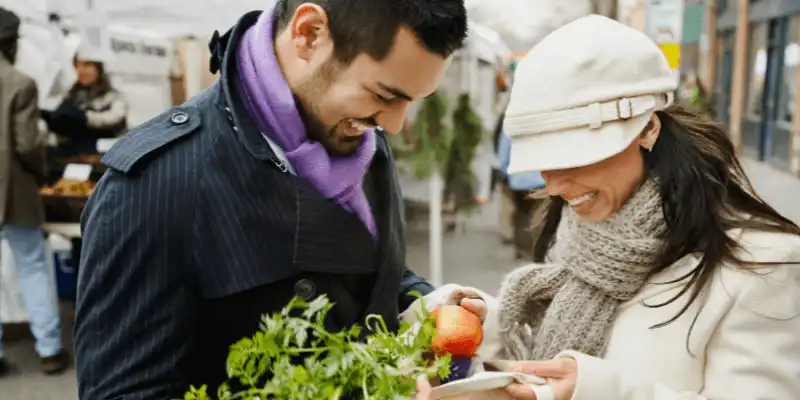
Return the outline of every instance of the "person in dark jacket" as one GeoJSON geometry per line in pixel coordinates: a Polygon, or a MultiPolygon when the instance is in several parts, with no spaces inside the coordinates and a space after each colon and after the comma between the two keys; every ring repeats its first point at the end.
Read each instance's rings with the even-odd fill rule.
{"type": "Polygon", "coordinates": [[[385,134],[400,131],[409,104],[434,92],[447,67],[450,55],[464,44],[467,28],[464,0],[338,0],[280,0],[272,11],[246,13],[225,35],[214,34],[210,44],[212,72],[221,72],[220,79],[203,93],[128,132],[102,159],[108,169],[85,207],[82,222],[84,248],[81,259],[76,309],[75,346],[80,398],[84,400],[181,398],[191,385],[207,384],[211,393],[226,379],[226,357],[231,344],[258,331],[261,315],[278,311],[296,296],[309,300],[324,294],[336,303],[325,325],[333,331],[365,323],[366,315],[377,314],[396,330],[399,314],[414,301],[413,292],[430,293],[434,288],[406,266],[403,205],[394,160],[385,134]]]}
{"type": "MultiPolygon", "coordinates": [[[[18,46],[20,19],[15,13],[0,7],[0,122],[0,140],[7,145],[0,146],[0,230],[8,243],[14,258],[20,289],[30,324],[31,332],[35,339],[35,349],[40,358],[42,371],[47,374],[57,374],[66,370],[69,365],[69,357],[62,344],[59,309],[55,300],[52,279],[48,270],[46,240],[41,227],[44,217],[37,177],[44,174],[43,142],[38,127],[38,92],[35,81],[14,67],[18,46]]],[[[11,365],[4,356],[2,343],[0,341],[0,378],[12,370],[11,365]]],[[[0,322],[0,339],[3,330],[0,322]]]]}
{"type": "Polygon", "coordinates": [[[58,157],[68,157],[83,154],[92,154],[97,152],[96,144],[99,139],[116,137],[127,131],[127,122],[128,104],[121,94],[114,89],[105,70],[103,60],[88,54],[84,55],[79,52],[74,59],[78,79],[67,93],[61,104],[53,111],[43,110],[41,114],[51,131],[59,135],[63,141],[58,150],[58,157]]]}

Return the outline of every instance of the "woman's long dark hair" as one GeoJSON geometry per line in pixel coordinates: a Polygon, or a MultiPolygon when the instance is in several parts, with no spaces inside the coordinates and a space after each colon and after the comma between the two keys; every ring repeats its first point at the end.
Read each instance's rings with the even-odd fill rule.
{"type": "MultiPolygon", "coordinates": [[[[749,265],[733,255],[740,245],[726,231],[736,228],[778,232],[800,235],[800,227],[783,216],[757,196],[736,155],[734,146],[720,127],[707,117],[689,111],[676,105],[656,113],[662,125],[659,137],[651,152],[643,151],[645,166],[648,174],[659,181],[665,219],[668,227],[664,236],[665,244],[662,254],[656,259],[651,275],[659,273],[687,254],[698,253],[702,257],[698,265],[689,273],[669,283],[688,282],[676,296],[661,304],[646,306],[654,308],[666,306],[689,292],[689,300],[674,317],[653,327],[663,327],[675,321],[688,310],[711,280],[716,268],[724,262],[731,262],[742,267],[749,265]]],[[[534,245],[534,262],[544,262],[546,254],[552,245],[565,203],[560,197],[550,197],[550,203],[545,212],[541,233],[534,245]]]]}

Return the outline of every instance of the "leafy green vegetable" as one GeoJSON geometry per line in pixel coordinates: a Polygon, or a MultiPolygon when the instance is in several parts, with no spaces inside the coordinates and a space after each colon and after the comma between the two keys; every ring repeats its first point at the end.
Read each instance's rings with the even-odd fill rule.
{"type": "Polygon", "coordinates": [[[452,115],[454,135],[451,142],[445,170],[445,178],[444,199],[447,204],[452,204],[454,212],[471,211],[476,207],[477,180],[472,169],[472,165],[477,149],[483,138],[484,130],[480,119],[471,106],[470,95],[465,93],[458,96],[457,106],[452,115]]]}
{"type": "Polygon", "coordinates": [[[463,93],[458,96],[453,110],[448,121],[448,106],[443,95],[437,91],[423,100],[417,113],[416,118],[407,134],[390,136],[390,144],[397,160],[406,162],[411,165],[418,179],[425,179],[430,177],[434,170],[438,170],[445,182],[444,201],[451,213],[471,212],[476,208],[477,180],[472,167],[479,146],[485,133],[480,117],[475,111],[469,94],[463,93]]]}
{"type": "MultiPolygon", "coordinates": [[[[269,398],[295,400],[338,399],[352,395],[365,399],[381,400],[410,398],[415,388],[415,377],[422,374],[444,378],[449,375],[450,356],[431,358],[429,351],[435,328],[432,316],[420,315],[420,325],[403,324],[397,334],[388,330],[384,320],[380,316],[372,315],[367,319],[367,325],[373,327],[365,342],[359,340],[362,332],[360,326],[332,333],[325,330],[323,323],[333,305],[324,295],[309,303],[295,297],[280,313],[263,317],[261,329],[249,338],[242,339],[231,347],[227,361],[228,377],[244,386],[244,390],[234,393],[228,384],[221,385],[216,396],[221,400],[264,400],[269,398]]],[[[199,388],[191,387],[184,400],[212,400],[205,385],[199,388]]]]}
{"type": "Polygon", "coordinates": [[[441,174],[447,161],[449,144],[451,140],[451,132],[446,125],[447,105],[442,94],[435,92],[423,100],[421,104],[415,120],[409,131],[409,137],[405,138],[401,135],[396,135],[389,140],[393,151],[398,160],[407,160],[411,165],[417,178],[422,179],[428,178],[436,168],[441,174]],[[410,142],[406,144],[406,139],[410,142]]]}

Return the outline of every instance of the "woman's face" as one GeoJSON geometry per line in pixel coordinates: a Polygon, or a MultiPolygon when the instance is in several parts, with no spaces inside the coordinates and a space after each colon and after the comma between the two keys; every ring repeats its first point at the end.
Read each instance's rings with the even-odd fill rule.
{"type": "Polygon", "coordinates": [[[92,62],[76,61],[75,65],[78,78],[78,82],[82,85],[86,86],[91,85],[97,82],[99,78],[99,71],[96,64],[92,62]]]}
{"type": "Polygon", "coordinates": [[[581,167],[565,169],[543,171],[542,175],[546,182],[546,189],[549,195],[563,198],[568,204],[582,219],[592,221],[601,221],[613,215],[622,207],[646,176],[643,157],[640,149],[650,149],[654,145],[660,130],[660,120],[654,115],[651,123],[646,130],[623,151],[618,154],[597,163],[581,167]]]}

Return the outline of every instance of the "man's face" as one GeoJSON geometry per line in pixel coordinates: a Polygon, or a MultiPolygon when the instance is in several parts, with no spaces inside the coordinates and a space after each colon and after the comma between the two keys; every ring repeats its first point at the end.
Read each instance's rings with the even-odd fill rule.
{"type": "Polygon", "coordinates": [[[362,141],[365,131],[379,125],[389,133],[398,133],[402,127],[408,105],[413,101],[427,96],[435,91],[448,65],[448,60],[423,48],[411,30],[402,27],[398,32],[392,49],[386,58],[379,62],[364,54],[359,55],[348,65],[343,65],[333,57],[333,43],[328,32],[324,11],[321,18],[310,5],[311,10],[304,13],[299,8],[289,32],[293,37],[280,36],[278,40],[291,40],[291,46],[278,44],[279,49],[289,50],[287,54],[279,54],[281,64],[294,93],[300,104],[308,135],[311,139],[322,143],[330,154],[343,155],[354,153],[362,141]],[[315,30],[313,35],[302,35],[303,29],[295,28],[297,34],[292,34],[292,27],[297,27],[304,17],[308,19],[308,25],[315,30]]]}

